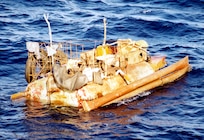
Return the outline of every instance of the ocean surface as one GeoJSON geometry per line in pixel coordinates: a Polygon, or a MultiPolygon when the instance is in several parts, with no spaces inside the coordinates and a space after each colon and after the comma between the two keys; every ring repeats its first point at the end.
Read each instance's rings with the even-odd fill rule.
{"type": "Polygon", "coordinates": [[[0,3],[0,139],[4,140],[15,139],[32,139],[36,140],[49,139],[143,139],[153,139],[157,140],[162,139],[182,140],[191,139],[204,139],[204,0],[97,0],[48,0],[44,1],[40,0],[1,0],[0,3]],[[27,85],[25,78],[25,65],[27,58],[26,42],[30,41],[49,42],[48,28],[43,16],[45,14],[49,14],[49,19],[52,29],[53,41],[60,42],[68,40],[99,40],[103,41],[103,18],[107,18],[107,40],[127,39],[138,40],[142,39],[147,41],[149,45],[148,51],[152,55],[164,55],[169,65],[188,55],[192,70],[176,82],[148,91],[148,96],[141,97],[132,99],[125,102],[98,109],[87,113],[82,112],[75,108],[71,108],[67,107],[57,108],[46,106],[35,106],[24,101],[11,101],[9,96],[20,91],[24,91],[27,85]]]}

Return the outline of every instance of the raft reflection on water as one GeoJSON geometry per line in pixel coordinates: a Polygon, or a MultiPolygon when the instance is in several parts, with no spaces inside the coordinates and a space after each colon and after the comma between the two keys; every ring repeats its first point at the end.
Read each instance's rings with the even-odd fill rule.
{"type": "MultiPolygon", "coordinates": [[[[77,136],[80,138],[91,138],[91,135],[96,135],[104,133],[110,133],[111,126],[114,130],[117,125],[118,129],[124,126],[126,131],[132,131],[132,124],[143,124],[145,120],[150,124],[144,123],[150,125],[152,124],[162,126],[165,120],[154,120],[154,115],[168,110],[170,106],[177,106],[183,102],[178,98],[183,95],[178,94],[179,90],[178,86],[185,86],[180,83],[185,82],[185,77],[173,83],[175,86],[168,84],[162,87],[157,88],[148,92],[143,93],[143,95],[149,95],[143,97],[127,99],[123,102],[121,102],[104,107],[98,109],[90,112],[82,112],[79,108],[69,107],[54,107],[47,105],[37,104],[34,102],[27,100],[26,102],[25,115],[25,119],[24,121],[29,131],[28,135],[32,136],[34,132],[39,138],[42,134],[46,139],[46,134],[54,133],[54,134],[73,138],[77,136]],[[78,135],[78,132],[82,132],[80,131],[87,132],[82,134],[78,135]],[[117,116],[117,119],[111,119],[117,116]],[[176,98],[178,100],[172,100],[176,98]],[[148,117],[142,117],[148,115],[148,117]],[[52,132],[49,131],[52,130],[52,132]]],[[[176,125],[175,123],[171,125],[176,125]]]]}

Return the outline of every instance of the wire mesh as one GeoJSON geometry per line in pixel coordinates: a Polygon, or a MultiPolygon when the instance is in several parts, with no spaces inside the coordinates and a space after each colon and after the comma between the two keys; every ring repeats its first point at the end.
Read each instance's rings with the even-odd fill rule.
{"type": "Polygon", "coordinates": [[[81,52],[87,51],[93,49],[94,47],[95,49],[97,45],[101,44],[102,41],[90,40],[68,40],[70,41],[58,42],[54,42],[51,44],[48,42],[38,42],[39,45],[40,59],[37,59],[37,57],[33,52],[29,52],[28,54],[29,64],[30,65],[26,64],[26,77],[27,81],[31,82],[31,81],[35,80],[39,77],[44,76],[46,73],[51,72],[52,72],[52,66],[57,63],[62,65],[67,63],[69,59],[80,59],[80,56],[81,52]],[[51,47],[56,49],[56,53],[52,56],[48,56],[48,48],[51,47]],[[28,77],[32,77],[33,78],[28,78],[28,77]]]}

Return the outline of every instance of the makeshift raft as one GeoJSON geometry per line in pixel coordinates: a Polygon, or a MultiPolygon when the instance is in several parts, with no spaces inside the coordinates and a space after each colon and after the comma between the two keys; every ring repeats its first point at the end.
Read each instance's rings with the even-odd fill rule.
{"type": "Polygon", "coordinates": [[[25,74],[27,82],[29,83],[25,91],[11,95],[11,99],[13,100],[24,97],[28,100],[35,102],[39,102],[43,104],[50,104],[54,106],[65,106],[82,107],[85,111],[89,111],[126,99],[139,95],[141,93],[174,81],[181,77],[190,70],[190,64],[189,66],[188,56],[171,65],[166,67],[166,61],[164,56],[150,56],[147,52],[148,43],[145,40],[133,41],[129,39],[121,39],[111,44],[99,45],[93,49],[85,51],[83,47],[79,50],[79,45],[68,43],[55,43],[55,49],[46,51],[50,44],[46,43],[28,42],[27,47],[29,51],[25,74]],[[68,44],[67,54],[61,49],[68,44]],[[49,53],[53,53],[55,55],[50,55],[49,53]],[[73,46],[78,47],[77,49],[73,46]]]}
{"type": "MultiPolygon", "coordinates": [[[[28,82],[27,88],[22,92],[11,95],[11,99],[13,100],[21,98],[37,103],[44,104],[49,104],[53,106],[70,106],[83,108],[85,111],[89,111],[136,96],[144,92],[174,81],[181,77],[190,70],[189,60],[187,56],[172,65],[166,66],[166,61],[164,56],[150,56],[147,51],[148,43],[143,40],[134,41],[130,39],[119,39],[110,43],[106,43],[106,21],[104,17],[104,39],[102,45],[96,45],[92,47],[93,42],[88,42],[88,47],[84,47],[83,42],[82,44],[71,41],[56,43],[52,43],[51,28],[48,19],[48,15],[43,15],[48,25],[50,38],[50,43],[40,42],[27,42],[26,44],[28,51],[28,58],[26,63],[25,74],[26,81],[28,82]],[[89,50],[84,49],[93,48],[89,50]]],[[[94,44],[98,44],[98,42],[94,42],[94,44]]]]}

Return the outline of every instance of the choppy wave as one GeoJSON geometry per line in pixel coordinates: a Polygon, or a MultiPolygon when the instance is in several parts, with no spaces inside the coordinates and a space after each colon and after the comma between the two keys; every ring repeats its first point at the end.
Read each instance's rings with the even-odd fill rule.
{"type": "Polygon", "coordinates": [[[203,0],[184,0],[180,1],[176,0],[165,1],[151,0],[153,1],[115,0],[86,0],[82,1],[76,0],[52,0],[48,1],[34,0],[18,0],[16,1],[9,0],[0,2],[0,85],[0,139],[66,139],[162,139],[201,139],[204,137],[203,132],[203,126],[204,120],[202,116],[204,105],[203,101],[204,83],[204,25],[204,14],[203,0]],[[82,112],[78,109],[65,107],[61,108],[42,106],[35,106],[31,103],[23,101],[11,102],[10,95],[25,89],[27,84],[24,75],[25,63],[27,58],[26,41],[49,41],[48,28],[42,14],[49,14],[49,20],[51,24],[54,41],[77,40],[75,39],[88,40],[103,40],[103,18],[107,17],[107,39],[129,38],[134,40],[145,39],[150,45],[148,50],[151,55],[165,55],[169,64],[173,63],[185,56],[188,54],[192,70],[178,81],[150,91],[148,96],[140,97],[136,97],[130,100],[98,109],[92,112],[86,113],[82,112]]]}

